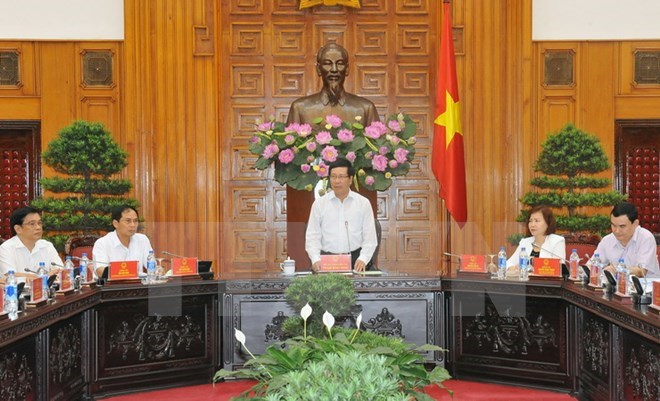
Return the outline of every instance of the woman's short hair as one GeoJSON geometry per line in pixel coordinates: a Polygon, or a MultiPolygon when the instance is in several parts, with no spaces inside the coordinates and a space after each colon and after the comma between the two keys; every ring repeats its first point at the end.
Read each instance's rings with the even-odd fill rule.
{"type": "MultiPolygon", "coordinates": [[[[545,222],[548,226],[546,230],[545,235],[547,235],[555,233],[557,226],[556,220],[553,213],[551,208],[545,205],[537,205],[532,208],[529,213],[529,217],[530,216],[535,213],[540,212],[542,215],[545,222]]],[[[529,226],[527,226],[527,236],[531,235],[531,232],[529,230],[529,226]]]]}

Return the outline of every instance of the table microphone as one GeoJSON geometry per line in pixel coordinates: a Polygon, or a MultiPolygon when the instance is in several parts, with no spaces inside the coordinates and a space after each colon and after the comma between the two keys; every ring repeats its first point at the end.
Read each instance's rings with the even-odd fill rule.
{"type": "Polygon", "coordinates": [[[444,252],[443,255],[451,257],[454,257],[460,259],[461,257],[461,255],[451,253],[447,252],[444,252]]]}
{"type": "MultiPolygon", "coordinates": [[[[107,262],[102,262],[90,259],[87,259],[88,262],[91,262],[95,264],[105,265],[109,265],[109,263],[107,262]]],[[[79,261],[83,259],[82,258],[77,256],[72,256],[72,259],[79,260],[79,261]]]]}
{"type": "Polygon", "coordinates": [[[161,253],[166,255],[175,257],[180,258],[187,258],[184,256],[172,253],[165,251],[161,251],[161,253]]]}

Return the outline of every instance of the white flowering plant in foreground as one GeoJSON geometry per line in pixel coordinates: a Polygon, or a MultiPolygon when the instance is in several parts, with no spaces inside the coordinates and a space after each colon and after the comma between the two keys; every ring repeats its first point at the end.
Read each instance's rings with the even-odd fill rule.
{"type": "Polygon", "coordinates": [[[255,167],[262,170],[274,165],[274,179],[281,184],[300,190],[312,191],[320,179],[328,178],[328,165],[340,157],[350,160],[357,174],[354,178],[356,187],[363,186],[370,190],[384,191],[392,185],[392,177],[407,175],[415,153],[416,126],[410,117],[402,113],[389,115],[385,122],[375,121],[367,126],[363,126],[359,117],[354,121],[342,121],[337,115],[329,115],[315,119],[312,124],[286,124],[281,122],[271,121],[258,124],[255,134],[250,138],[249,151],[258,156],[255,167]]]}
{"type": "Polygon", "coordinates": [[[440,347],[429,345],[418,347],[405,343],[399,338],[387,337],[360,330],[362,314],[356,318],[356,328],[352,330],[335,327],[335,318],[327,310],[322,316],[326,338],[317,338],[307,335],[307,320],[312,314],[312,307],[307,303],[301,310],[300,315],[304,322],[302,335],[269,346],[263,355],[254,356],[247,347],[245,334],[235,328],[235,337],[240,346],[251,358],[245,364],[245,368],[236,371],[220,370],[215,374],[214,383],[230,377],[257,380],[257,384],[239,396],[236,400],[271,401],[289,400],[312,401],[348,400],[353,401],[433,401],[431,397],[424,393],[424,386],[435,385],[443,389],[442,381],[451,378],[443,367],[435,367],[431,372],[425,369],[423,352],[443,351],[440,347]]]}

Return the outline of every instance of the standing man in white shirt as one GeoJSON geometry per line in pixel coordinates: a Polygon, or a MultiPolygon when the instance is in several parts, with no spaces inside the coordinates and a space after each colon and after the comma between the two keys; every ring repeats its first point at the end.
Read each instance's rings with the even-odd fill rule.
{"type": "Polygon", "coordinates": [[[312,263],[312,269],[317,272],[320,267],[320,254],[342,254],[351,253],[351,261],[354,271],[359,272],[371,268],[370,263],[377,246],[377,238],[373,210],[368,199],[357,193],[350,190],[355,172],[351,163],[345,159],[339,159],[329,166],[330,184],[332,191],[317,199],[312,206],[307,227],[305,249],[312,263]]]}
{"type": "Polygon", "coordinates": [[[654,235],[648,230],[639,226],[638,213],[636,206],[628,202],[621,202],[612,209],[610,216],[612,233],[605,236],[600,242],[595,252],[599,254],[601,260],[610,272],[615,273],[615,267],[621,257],[625,264],[630,273],[639,277],[660,278],[660,273],[656,251],[656,243],[654,235]]]}
{"type": "Polygon", "coordinates": [[[44,261],[47,269],[57,271],[63,264],[62,260],[52,243],[42,239],[43,231],[43,224],[39,210],[31,207],[23,207],[13,211],[10,217],[10,229],[14,236],[0,245],[0,275],[2,280],[10,267],[14,269],[17,277],[35,277],[25,270],[26,268],[34,272],[38,270],[39,263],[44,261]]]}
{"type": "MultiPolygon", "coordinates": [[[[137,232],[139,225],[139,218],[137,210],[132,207],[127,205],[123,205],[115,208],[112,212],[112,223],[115,229],[97,240],[93,247],[93,258],[95,262],[103,264],[108,264],[115,261],[125,261],[134,260],[138,261],[138,272],[143,273],[142,269],[146,264],[148,254],[152,247],[150,241],[146,235],[137,232]]],[[[102,270],[105,266],[96,267],[102,270]]]]}

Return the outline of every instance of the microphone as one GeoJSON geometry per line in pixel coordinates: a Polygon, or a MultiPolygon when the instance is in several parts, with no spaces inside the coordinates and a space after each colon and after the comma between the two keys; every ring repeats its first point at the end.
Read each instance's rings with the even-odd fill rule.
{"type": "Polygon", "coordinates": [[[461,255],[451,253],[447,252],[444,252],[443,255],[451,257],[454,257],[460,259],[461,257],[461,255]]]}
{"type": "Polygon", "coordinates": [[[560,259],[561,262],[568,265],[569,264],[567,260],[566,259],[551,251],[535,243],[532,243],[532,246],[540,249],[559,259],[560,259]]]}
{"type": "Polygon", "coordinates": [[[161,251],[161,253],[166,255],[175,257],[180,258],[187,258],[184,256],[172,253],[165,251],[161,251]]]}
{"type": "Polygon", "coordinates": [[[61,268],[66,268],[62,265],[58,264],[54,262],[51,262],[51,265],[54,266],[61,268]]]}
{"type": "MultiPolygon", "coordinates": [[[[95,263],[93,264],[109,265],[109,263],[107,262],[102,262],[90,259],[86,260],[89,262],[95,263]]],[[[79,260],[79,261],[83,259],[82,258],[77,256],[72,256],[72,259],[79,260]]]]}

